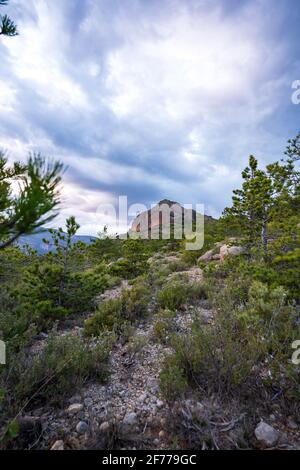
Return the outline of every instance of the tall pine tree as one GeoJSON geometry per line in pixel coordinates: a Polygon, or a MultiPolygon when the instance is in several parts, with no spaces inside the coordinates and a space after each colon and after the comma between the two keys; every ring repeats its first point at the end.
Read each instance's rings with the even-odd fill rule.
{"type": "Polygon", "coordinates": [[[248,245],[253,246],[260,246],[264,253],[267,254],[268,225],[272,220],[280,215],[279,213],[290,200],[293,196],[296,189],[295,178],[297,174],[294,169],[293,163],[290,161],[285,164],[281,165],[277,162],[267,166],[265,171],[258,168],[258,161],[252,154],[249,158],[249,164],[242,173],[243,181],[242,188],[233,190],[232,207],[224,210],[224,216],[237,218],[243,229],[248,245]]]}

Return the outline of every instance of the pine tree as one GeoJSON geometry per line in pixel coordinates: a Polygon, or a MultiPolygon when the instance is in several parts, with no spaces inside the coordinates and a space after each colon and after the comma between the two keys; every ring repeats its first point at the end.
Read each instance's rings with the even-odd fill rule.
{"type": "Polygon", "coordinates": [[[271,187],[270,180],[264,172],[258,169],[258,162],[252,154],[249,158],[249,164],[242,173],[244,181],[241,189],[237,189],[233,191],[234,194],[232,198],[233,203],[232,207],[224,209],[224,215],[238,217],[245,231],[248,243],[255,244],[260,234],[262,248],[266,252],[267,246],[267,235],[266,230],[268,219],[268,213],[271,202],[271,187]]]}
{"type": "Polygon", "coordinates": [[[277,162],[267,166],[265,171],[258,169],[258,162],[252,154],[249,158],[249,164],[242,173],[243,180],[242,189],[233,190],[233,207],[224,209],[224,216],[237,217],[244,231],[248,244],[253,246],[259,244],[265,254],[267,253],[267,234],[268,224],[282,213],[283,208],[289,204],[294,196],[297,186],[295,182],[297,174],[294,169],[293,163],[290,161],[285,164],[281,165],[277,162]]]}
{"type": "MultiPolygon", "coordinates": [[[[6,13],[4,16],[0,16],[0,35],[10,36],[14,36],[18,35],[17,27],[16,25],[10,18],[6,13]]],[[[0,6],[5,6],[8,4],[8,0],[0,0],[0,6]]]]}
{"type": "MultiPolygon", "coordinates": [[[[70,254],[76,247],[81,248],[81,241],[74,245],[73,241],[74,237],[80,226],[76,221],[74,216],[70,216],[66,221],[66,234],[61,227],[57,230],[49,229],[52,239],[52,245],[54,245],[56,251],[55,258],[57,264],[62,268],[60,272],[58,290],[58,303],[61,307],[64,293],[68,279],[69,269],[70,271],[69,262],[70,254]]],[[[51,244],[48,240],[44,239],[44,243],[51,244]]]]}
{"type": "Polygon", "coordinates": [[[24,165],[16,162],[13,166],[9,166],[4,154],[0,150],[0,249],[7,247],[17,240],[21,235],[33,233],[56,216],[54,210],[59,203],[59,191],[58,187],[61,180],[61,174],[63,166],[60,162],[49,163],[39,154],[35,154],[29,155],[28,163],[24,165]],[[18,190],[13,192],[13,184],[18,182],[18,190]]]}
{"type": "Polygon", "coordinates": [[[300,159],[300,131],[296,136],[295,138],[291,139],[288,140],[288,145],[286,149],[285,153],[288,157],[289,158],[294,161],[299,161],[300,159]]]}
{"type": "MultiPolygon", "coordinates": [[[[288,145],[285,152],[286,158],[286,164],[295,165],[297,165],[299,171],[300,165],[300,131],[296,136],[296,137],[288,140],[288,145]]],[[[300,193],[300,171],[296,172],[295,173],[294,178],[294,182],[297,187],[298,193],[300,193]]]]}

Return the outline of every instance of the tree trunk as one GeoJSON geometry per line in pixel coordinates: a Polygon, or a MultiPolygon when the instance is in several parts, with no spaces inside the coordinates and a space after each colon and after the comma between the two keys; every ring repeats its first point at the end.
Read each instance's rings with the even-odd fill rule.
{"type": "Polygon", "coordinates": [[[0,250],[1,250],[9,246],[15,242],[13,241],[15,241],[23,234],[20,232],[18,232],[9,239],[4,242],[0,244],[0,250]]]}
{"type": "Polygon", "coordinates": [[[267,253],[267,222],[265,218],[262,223],[261,232],[261,242],[264,255],[268,254],[267,253]]]}

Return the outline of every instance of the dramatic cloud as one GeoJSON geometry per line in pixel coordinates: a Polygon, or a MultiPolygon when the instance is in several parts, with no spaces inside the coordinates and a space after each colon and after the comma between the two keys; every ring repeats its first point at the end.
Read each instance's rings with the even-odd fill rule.
{"type": "Polygon", "coordinates": [[[204,203],[208,214],[217,215],[230,200],[232,189],[240,183],[240,171],[245,165],[249,154],[254,153],[265,163],[281,157],[287,139],[298,131],[300,107],[291,103],[292,81],[300,79],[299,32],[300,7],[293,1],[251,0],[247,1],[187,0],[62,0],[58,2],[47,0],[12,0],[8,11],[18,24],[21,35],[15,38],[0,39],[0,145],[7,149],[11,158],[24,158],[28,151],[37,150],[62,160],[68,167],[64,180],[63,209],[55,224],[62,223],[67,214],[75,214],[82,226],[81,233],[94,233],[107,222],[97,209],[100,204],[116,202],[119,195],[127,195],[130,203],[151,203],[166,197],[185,203],[204,203]]]}

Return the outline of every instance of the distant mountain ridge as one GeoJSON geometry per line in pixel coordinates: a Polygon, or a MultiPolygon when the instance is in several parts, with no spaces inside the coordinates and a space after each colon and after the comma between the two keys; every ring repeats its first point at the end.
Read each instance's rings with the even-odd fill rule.
{"type": "MultiPolygon", "coordinates": [[[[49,244],[44,243],[42,239],[46,239],[51,242],[52,238],[49,230],[46,229],[42,232],[40,232],[29,235],[24,235],[19,238],[17,244],[21,249],[25,245],[29,245],[32,249],[36,250],[40,254],[44,254],[48,252],[55,251],[55,248],[49,244]]],[[[76,235],[72,237],[72,241],[75,243],[79,241],[89,244],[93,242],[96,238],[91,236],[81,235],[76,235]]]]}
{"type": "MultiPolygon", "coordinates": [[[[164,220],[161,215],[162,209],[167,207],[171,209],[169,214],[170,220],[170,225],[174,227],[180,225],[184,226],[184,217],[188,220],[196,221],[197,213],[195,209],[187,209],[177,202],[167,199],[163,199],[157,203],[154,207],[138,214],[132,223],[131,227],[128,232],[129,236],[134,238],[145,235],[146,232],[153,235],[158,234],[159,231],[165,229],[164,220]],[[178,211],[172,211],[172,206],[178,208],[178,211]]],[[[17,244],[21,249],[26,244],[36,251],[40,254],[44,254],[48,252],[55,251],[55,248],[51,245],[44,243],[42,239],[53,240],[49,231],[46,229],[42,232],[36,233],[29,235],[24,235],[19,238],[17,244]]],[[[89,235],[76,235],[71,239],[75,243],[79,241],[87,244],[91,244],[97,238],[89,235]]],[[[215,220],[213,217],[204,214],[204,223],[206,224],[215,220]]]]}

